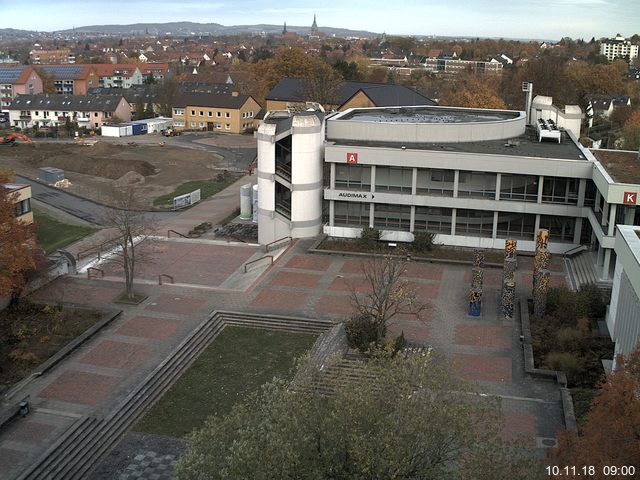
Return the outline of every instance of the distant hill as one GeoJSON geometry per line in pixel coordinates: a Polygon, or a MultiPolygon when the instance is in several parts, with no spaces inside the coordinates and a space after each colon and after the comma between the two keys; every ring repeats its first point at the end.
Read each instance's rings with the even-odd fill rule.
{"type": "MultiPolygon", "coordinates": [[[[172,22],[168,23],[141,23],[126,25],[96,25],[77,27],[73,29],[63,30],[59,33],[70,33],[74,32],[87,34],[132,35],[141,35],[145,34],[154,35],[186,36],[193,35],[227,35],[253,33],[281,33],[283,26],[266,24],[225,26],[217,23],[172,22]]],[[[372,37],[378,35],[372,32],[328,27],[320,27],[320,31],[328,35],[345,36],[372,37]]],[[[303,34],[310,33],[310,26],[293,26],[287,25],[287,31],[303,34]]]]}

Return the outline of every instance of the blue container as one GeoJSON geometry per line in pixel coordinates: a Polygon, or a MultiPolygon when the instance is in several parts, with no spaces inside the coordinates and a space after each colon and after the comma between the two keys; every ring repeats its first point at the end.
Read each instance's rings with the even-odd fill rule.
{"type": "Polygon", "coordinates": [[[481,313],[481,301],[479,298],[478,300],[472,301],[469,304],[469,311],[468,313],[470,316],[479,317],[481,313]]]}
{"type": "Polygon", "coordinates": [[[134,123],[132,124],[133,130],[133,135],[137,135],[146,134],[148,131],[148,127],[146,123],[134,123]]]}

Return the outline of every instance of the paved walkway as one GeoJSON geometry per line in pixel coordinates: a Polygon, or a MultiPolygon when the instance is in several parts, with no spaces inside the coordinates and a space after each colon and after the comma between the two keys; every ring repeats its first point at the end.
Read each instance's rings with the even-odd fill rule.
{"type": "MultiPolygon", "coordinates": [[[[79,417],[85,415],[104,416],[173,350],[179,342],[213,311],[218,309],[291,315],[340,321],[350,313],[349,285],[365,289],[360,260],[349,257],[307,254],[311,241],[299,241],[282,253],[274,265],[264,272],[242,273],[242,264],[262,254],[256,246],[227,244],[202,240],[165,239],[155,254],[155,263],[142,269],[135,289],[149,296],[141,305],[120,307],[124,313],[107,328],[47,374],[29,383],[17,396],[31,394],[33,413],[0,432],[0,480],[12,479],[32,462],[79,417]],[[156,273],[172,271],[180,281],[173,285],[154,285],[156,273]]],[[[518,324],[502,320],[498,312],[500,271],[487,269],[482,317],[467,317],[467,294],[470,281],[470,267],[411,262],[404,277],[415,286],[420,299],[432,305],[422,319],[398,317],[390,328],[393,333],[403,332],[411,343],[432,345],[453,361],[455,375],[476,382],[489,393],[500,397],[507,422],[502,434],[509,439],[521,435],[533,446],[540,445],[543,438],[554,437],[563,424],[559,391],[555,384],[532,379],[524,375],[518,324]]],[[[106,265],[107,279],[87,280],[85,276],[70,276],[59,279],[33,295],[38,299],[114,307],[113,300],[122,290],[122,283],[114,266],[106,265]]],[[[239,200],[239,185],[245,178],[219,195],[164,223],[164,227],[181,231],[205,220],[214,223],[235,207],[239,200]]],[[[175,459],[160,448],[154,449],[143,442],[123,460],[106,462],[114,466],[110,476],[102,469],[99,478],[156,478],[158,469],[143,474],[139,467],[158,463],[163,471],[175,459]]],[[[520,259],[517,276],[519,293],[525,295],[530,285],[531,259],[520,259]]],[[[565,282],[560,259],[553,259],[552,282],[565,282]]],[[[113,453],[121,455],[121,449],[131,444],[124,444],[113,453]]],[[[79,244],[71,250],[87,247],[79,244]]]]}

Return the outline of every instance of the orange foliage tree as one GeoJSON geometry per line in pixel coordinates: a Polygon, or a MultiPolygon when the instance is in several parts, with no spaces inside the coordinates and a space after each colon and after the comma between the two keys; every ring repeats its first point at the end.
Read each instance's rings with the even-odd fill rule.
{"type": "MultiPolygon", "coordinates": [[[[618,363],[619,367],[603,382],[587,416],[580,436],[575,437],[565,432],[560,435],[558,448],[553,453],[552,463],[561,467],[571,465],[578,469],[584,466],[595,466],[595,474],[589,477],[597,480],[612,478],[612,475],[605,475],[605,467],[616,466],[635,466],[636,475],[640,475],[640,344],[625,362],[619,356],[618,363]]],[[[561,478],[574,478],[564,474],[561,478]]],[[[575,474],[583,472],[577,470],[575,474]]]]}
{"type": "Polygon", "coordinates": [[[625,149],[632,150],[638,150],[640,147],[640,110],[636,110],[628,116],[624,124],[623,131],[624,143],[623,145],[625,149]]]}
{"type": "Polygon", "coordinates": [[[34,251],[31,241],[33,233],[30,225],[26,225],[17,220],[16,215],[15,195],[1,185],[11,182],[10,177],[6,172],[0,171],[0,298],[10,296],[16,299],[24,288],[26,281],[26,274],[36,267],[33,255],[34,251]]]}
{"type": "Polygon", "coordinates": [[[439,103],[446,106],[452,106],[474,108],[503,109],[506,107],[504,102],[497,93],[496,87],[498,80],[487,75],[482,77],[471,73],[461,76],[446,89],[443,93],[439,103]]]}

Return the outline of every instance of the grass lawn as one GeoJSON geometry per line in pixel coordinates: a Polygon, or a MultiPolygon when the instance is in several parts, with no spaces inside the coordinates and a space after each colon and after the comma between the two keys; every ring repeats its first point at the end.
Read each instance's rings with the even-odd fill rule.
{"type": "Polygon", "coordinates": [[[47,305],[33,304],[26,300],[22,300],[17,306],[0,311],[0,393],[30,374],[34,368],[49,358],[72,340],[84,332],[101,318],[103,314],[91,310],[47,305]]]}
{"type": "Polygon", "coordinates": [[[138,431],[180,437],[184,436],[196,428],[201,427],[207,416],[227,414],[236,402],[242,401],[245,396],[276,376],[286,376],[290,374],[296,358],[307,352],[316,339],[315,335],[291,333],[239,327],[225,327],[221,333],[174,385],[152,408],[133,429],[138,431]]]}
{"type": "Polygon", "coordinates": [[[36,232],[36,236],[39,244],[47,253],[49,253],[64,247],[96,231],[96,229],[89,227],[71,225],[60,222],[40,211],[33,209],[36,232]]]}
{"type": "Polygon", "coordinates": [[[192,192],[200,188],[201,192],[201,199],[203,200],[214,195],[233,183],[241,177],[241,175],[227,172],[223,174],[219,174],[216,178],[208,180],[192,181],[181,184],[171,193],[156,198],[153,202],[153,206],[168,207],[172,207],[174,197],[192,192]]]}

